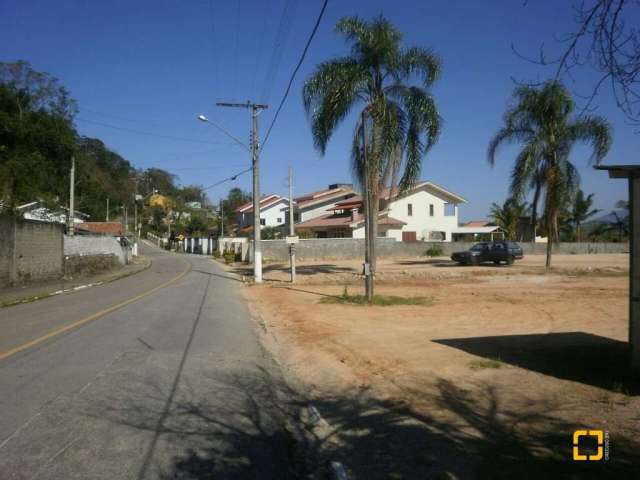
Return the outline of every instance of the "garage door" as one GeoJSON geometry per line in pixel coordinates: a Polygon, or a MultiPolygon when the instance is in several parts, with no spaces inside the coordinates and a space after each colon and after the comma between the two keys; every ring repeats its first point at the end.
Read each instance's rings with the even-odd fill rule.
{"type": "Polygon", "coordinates": [[[402,241],[407,242],[415,242],[417,241],[416,232],[414,231],[404,231],[406,232],[402,232],[402,241]]]}

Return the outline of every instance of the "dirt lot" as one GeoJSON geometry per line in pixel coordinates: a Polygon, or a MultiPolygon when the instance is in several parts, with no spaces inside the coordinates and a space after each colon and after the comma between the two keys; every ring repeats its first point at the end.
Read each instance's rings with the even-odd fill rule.
{"type": "Polygon", "coordinates": [[[287,285],[288,274],[284,265],[266,265],[265,284],[244,289],[262,331],[265,345],[274,353],[294,383],[306,392],[335,431],[322,445],[331,457],[345,462],[354,478],[508,478],[538,475],[572,478],[588,476],[627,478],[639,470],[640,390],[626,369],[628,255],[571,255],[554,257],[554,273],[543,274],[543,256],[532,256],[513,267],[457,267],[440,258],[379,261],[377,294],[433,297],[432,305],[376,307],[321,303],[322,298],[341,295],[346,285],[350,293],[362,293],[358,261],[311,262],[300,265],[298,285],[287,285]],[[610,437],[610,460],[577,463],[571,459],[572,433],[578,428],[606,430],[610,437]]]}

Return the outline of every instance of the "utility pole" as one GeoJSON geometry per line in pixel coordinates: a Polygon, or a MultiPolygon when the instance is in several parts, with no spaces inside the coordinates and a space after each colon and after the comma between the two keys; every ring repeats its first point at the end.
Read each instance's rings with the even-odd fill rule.
{"type": "Polygon", "coordinates": [[[72,237],[74,234],[74,213],[75,209],[74,204],[75,199],[74,198],[75,176],[75,159],[73,155],[71,158],[70,181],[70,190],[69,213],[69,217],[68,234],[72,237]]]}
{"type": "Polygon", "coordinates": [[[220,102],[216,103],[217,106],[247,108],[251,110],[252,128],[251,142],[253,185],[253,199],[254,233],[253,252],[254,262],[254,279],[255,283],[262,283],[262,265],[261,242],[260,205],[259,166],[259,154],[260,152],[258,134],[258,117],[260,110],[268,108],[268,105],[260,104],[256,104],[248,101],[245,103],[234,103],[220,102]]]}
{"type": "MultiPolygon", "coordinates": [[[[289,166],[289,237],[295,237],[294,219],[293,198],[293,171],[291,166],[289,166]]],[[[291,273],[291,282],[295,284],[296,278],[296,272],[295,249],[295,243],[290,243],[289,246],[290,261],[291,273]]]]}
{"type": "Polygon", "coordinates": [[[224,201],[222,198],[220,201],[220,238],[224,237],[224,201]]]}
{"type": "Polygon", "coordinates": [[[107,196],[106,203],[106,222],[109,222],[109,199],[107,196]]]}

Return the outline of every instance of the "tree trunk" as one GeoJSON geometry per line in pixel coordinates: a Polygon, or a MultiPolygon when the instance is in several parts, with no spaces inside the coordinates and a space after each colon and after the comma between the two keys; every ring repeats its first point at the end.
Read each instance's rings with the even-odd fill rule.
{"type": "Polygon", "coordinates": [[[364,190],[363,195],[365,226],[365,267],[364,271],[365,279],[365,292],[369,303],[372,303],[374,294],[373,277],[373,268],[372,264],[373,252],[371,239],[373,227],[372,229],[371,213],[372,209],[371,194],[372,189],[371,180],[371,175],[367,147],[366,116],[364,110],[362,113],[362,135],[363,157],[363,177],[362,185],[364,190]]]}
{"type": "Polygon", "coordinates": [[[531,227],[531,242],[535,243],[536,234],[537,216],[537,207],[539,200],[542,185],[540,181],[536,181],[536,185],[532,204],[531,227]]]}

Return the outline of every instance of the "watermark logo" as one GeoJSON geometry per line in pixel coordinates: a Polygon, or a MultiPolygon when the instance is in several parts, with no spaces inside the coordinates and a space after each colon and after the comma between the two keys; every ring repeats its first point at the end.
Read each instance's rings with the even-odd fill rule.
{"type": "Polygon", "coordinates": [[[573,435],[573,460],[578,461],[597,461],[609,459],[609,435],[607,431],[599,430],[576,430],[573,435]],[[593,447],[595,439],[595,453],[593,453],[593,447]]]}

